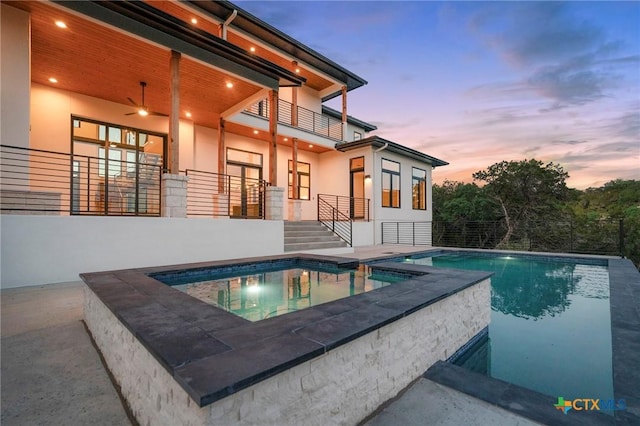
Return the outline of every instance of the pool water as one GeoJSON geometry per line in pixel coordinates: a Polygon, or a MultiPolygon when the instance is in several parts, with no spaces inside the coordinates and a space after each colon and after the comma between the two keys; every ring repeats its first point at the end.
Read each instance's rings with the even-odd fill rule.
{"type": "Polygon", "coordinates": [[[393,274],[383,275],[376,271],[374,275],[368,267],[362,265],[357,269],[351,269],[304,267],[267,268],[249,273],[221,276],[196,277],[197,281],[172,285],[174,287],[200,300],[228,311],[251,321],[258,321],[380,288],[407,279],[407,277],[393,274]]]}
{"type": "Polygon", "coordinates": [[[476,345],[456,362],[468,369],[555,397],[562,396],[566,399],[587,398],[613,399],[612,352],[608,270],[606,266],[580,263],[576,261],[539,260],[531,257],[473,255],[466,254],[404,260],[413,263],[449,268],[491,271],[495,273],[491,280],[491,321],[488,332],[488,339],[476,345]]]}

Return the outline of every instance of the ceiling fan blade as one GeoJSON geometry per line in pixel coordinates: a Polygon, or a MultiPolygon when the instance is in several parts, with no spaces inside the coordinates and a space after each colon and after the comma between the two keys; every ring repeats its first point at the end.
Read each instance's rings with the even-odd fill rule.
{"type": "Polygon", "coordinates": [[[127,99],[128,99],[130,103],[137,107],[139,107],[139,106],[132,98],[128,97],[127,99]]]}
{"type": "Polygon", "coordinates": [[[150,111],[149,114],[149,115],[158,116],[167,117],[170,115],[162,113],[150,111]]]}
{"type": "Polygon", "coordinates": [[[134,115],[138,113],[136,112],[133,112],[129,113],[123,114],[129,116],[130,115],[134,115]]]}

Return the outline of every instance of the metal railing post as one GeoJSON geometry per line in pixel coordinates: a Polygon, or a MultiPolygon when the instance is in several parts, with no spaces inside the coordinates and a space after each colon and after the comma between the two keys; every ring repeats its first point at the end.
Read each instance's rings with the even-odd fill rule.
{"type": "Polygon", "coordinates": [[[412,232],[413,242],[413,246],[417,245],[415,243],[415,222],[412,222],[412,232]]]}
{"type": "Polygon", "coordinates": [[[622,219],[619,219],[619,253],[621,257],[624,257],[624,219],[620,218],[622,219]]]}

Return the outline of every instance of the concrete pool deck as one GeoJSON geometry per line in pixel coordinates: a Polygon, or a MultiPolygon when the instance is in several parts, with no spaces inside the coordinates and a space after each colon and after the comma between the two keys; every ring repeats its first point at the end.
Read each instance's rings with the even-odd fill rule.
{"type": "MultiPolygon", "coordinates": [[[[2,424],[10,425],[31,424],[131,424],[82,322],[82,282],[69,283],[7,290],[2,291],[2,424]]],[[[483,422],[508,425],[517,424],[525,425],[537,423],[505,410],[492,403],[486,402],[422,377],[397,399],[388,405],[366,423],[373,426],[402,424],[415,425],[434,424],[447,425],[483,422]]],[[[425,251],[424,247],[384,246],[359,250],[346,256],[364,259],[384,255],[425,251]]],[[[627,316],[626,327],[633,328],[636,324],[638,312],[636,306],[636,311],[627,316]]],[[[632,340],[625,356],[637,359],[636,342],[632,340]]],[[[635,299],[628,288],[624,297],[635,299]]]]}

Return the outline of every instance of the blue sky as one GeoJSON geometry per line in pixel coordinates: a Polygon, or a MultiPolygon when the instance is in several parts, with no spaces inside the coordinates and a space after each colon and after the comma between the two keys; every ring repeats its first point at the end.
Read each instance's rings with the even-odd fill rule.
{"type": "MultiPolygon", "coordinates": [[[[472,173],[503,160],[535,159],[560,163],[570,175],[568,186],[580,188],[599,186],[613,179],[640,179],[640,2],[490,2],[256,1],[236,1],[239,6],[366,79],[370,84],[348,93],[348,114],[379,126],[375,134],[448,161],[451,165],[434,170],[434,182],[449,180],[472,181],[472,173]]],[[[340,99],[327,103],[340,109],[340,99]]]]}

